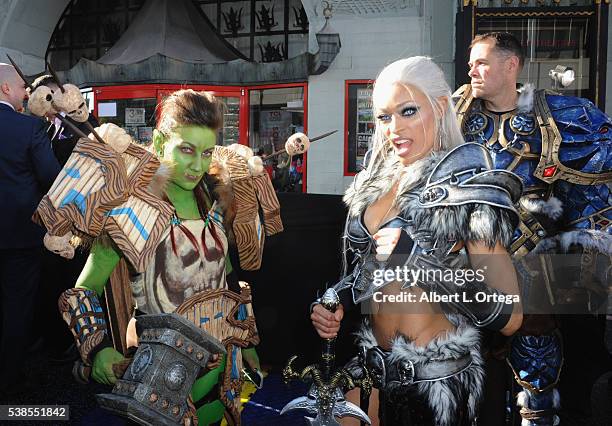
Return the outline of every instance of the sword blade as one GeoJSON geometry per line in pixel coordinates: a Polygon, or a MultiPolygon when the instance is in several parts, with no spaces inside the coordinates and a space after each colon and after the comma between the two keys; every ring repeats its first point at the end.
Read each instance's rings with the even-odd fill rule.
{"type": "Polygon", "coordinates": [[[315,400],[306,396],[302,396],[294,399],[285,405],[281,411],[281,416],[287,412],[295,410],[302,409],[307,411],[309,415],[314,415],[318,414],[317,404],[315,400]]]}

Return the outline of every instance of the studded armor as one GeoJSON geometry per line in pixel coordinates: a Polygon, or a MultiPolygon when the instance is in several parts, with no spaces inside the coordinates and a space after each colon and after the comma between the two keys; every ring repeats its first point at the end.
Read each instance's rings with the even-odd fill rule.
{"type": "Polygon", "coordinates": [[[612,180],[612,119],[600,111],[588,100],[573,97],[559,96],[547,91],[536,91],[533,110],[526,112],[516,110],[500,113],[488,111],[480,100],[472,97],[470,86],[466,85],[457,91],[456,111],[466,141],[480,143],[488,149],[494,162],[495,168],[512,171],[522,178],[524,186],[523,198],[547,201],[554,196],[562,203],[563,211],[559,218],[550,219],[530,212],[524,207],[520,208],[521,222],[515,233],[510,252],[516,257],[522,257],[531,251],[541,240],[558,232],[585,229],[597,230],[612,234],[611,184],[612,180]]]}
{"type": "MultiPolygon", "coordinates": [[[[536,91],[532,108],[527,111],[514,110],[500,113],[488,111],[481,100],[473,98],[470,85],[465,85],[455,93],[457,116],[466,141],[479,143],[488,149],[497,168],[512,171],[522,178],[524,189],[519,207],[520,222],[514,234],[510,251],[515,259],[520,259],[516,270],[528,270],[527,274],[520,273],[523,289],[523,304],[529,303],[527,293],[546,290],[546,298],[540,300],[552,305],[564,303],[568,289],[560,288],[551,289],[551,284],[561,287],[560,283],[554,283],[550,257],[527,256],[532,252],[581,252],[582,256],[573,285],[588,293],[589,302],[594,277],[606,284],[606,273],[598,274],[601,258],[610,256],[610,250],[600,241],[609,241],[612,231],[611,187],[612,177],[612,120],[587,100],[573,97],[560,96],[548,91],[536,91]],[[568,251],[569,243],[576,243],[575,247],[568,251]]],[[[556,388],[563,362],[561,335],[543,329],[538,336],[517,333],[512,340],[508,361],[518,385],[523,388],[517,399],[524,425],[557,425],[560,399],[556,388]]],[[[541,313],[547,308],[539,307],[541,313]]]]}

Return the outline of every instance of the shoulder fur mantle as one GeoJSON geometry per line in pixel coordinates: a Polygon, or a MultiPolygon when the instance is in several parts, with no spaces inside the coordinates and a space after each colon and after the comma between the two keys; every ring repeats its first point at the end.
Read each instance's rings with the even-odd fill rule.
{"type": "Polygon", "coordinates": [[[395,183],[399,181],[398,189],[394,202],[398,208],[400,216],[413,219],[417,230],[425,230],[430,232],[436,241],[444,242],[451,241],[483,241],[492,248],[499,240],[506,248],[510,244],[514,230],[511,214],[506,210],[485,204],[473,203],[458,206],[434,207],[424,207],[419,205],[418,198],[426,183],[428,177],[437,163],[443,158],[446,152],[438,151],[408,166],[402,166],[396,158],[391,156],[371,171],[365,170],[356,175],[354,180],[345,193],[344,200],[349,209],[349,217],[356,217],[390,190],[395,183]]]}

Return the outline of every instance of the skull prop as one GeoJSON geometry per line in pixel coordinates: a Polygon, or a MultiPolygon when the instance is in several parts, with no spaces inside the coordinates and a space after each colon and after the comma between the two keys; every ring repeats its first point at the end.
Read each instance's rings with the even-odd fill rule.
{"type": "MultiPolygon", "coordinates": [[[[95,129],[98,134],[104,141],[107,144],[114,150],[119,153],[124,153],[132,142],[131,136],[122,128],[112,123],[105,123],[95,129]]],[[[89,139],[93,139],[93,135],[91,135],[89,139]]]]}
{"type": "Polygon", "coordinates": [[[302,133],[295,133],[289,137],[285,144],[285,148],[288,154],[291,156],[302,154],[308,150],[310,145],[310,141],[306,135],[302,133]]]}
{"type": "Polygon", "coordinates": [[[78,122],[86,122],[89,115],[89,113],[86,102],[78,87],[71,84],[62,84],[64,91],[56,91],[53,96],[54,107],[59,110],[64,112],[72,119],[78,122]]]}
{"type": "Polygon", "coordinates": [[[40,86],[30,94],[28,101],[28,108],[31,113],[39,117],[44,117],[48,113],[57,113],[52,105],[53,99],[53,91],[49,87],[45,86],[40,86]]]}
{"type": "Polygon", "coordinates": [[[74,257],[75,251],[74,247],[70,243],[70,241],[73,236],[72,232],[69,232],[63,236],[54,236],[47,233],[44,237],[43,241],[46,248],[54,253],[59,255],[64,258],[68,259],[72,259],[74,257]]]}

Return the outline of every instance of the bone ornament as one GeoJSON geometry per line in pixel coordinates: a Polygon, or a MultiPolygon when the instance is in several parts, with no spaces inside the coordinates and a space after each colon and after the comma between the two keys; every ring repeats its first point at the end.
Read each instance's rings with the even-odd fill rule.
{"type": "Polygon", "coordinates": [[[46,233],[43,239],[44,246],[50,251],[61,256],[62,257],[67,259],[71,259],[74,257],[75,251],[74,247],[70,244],[70,240],[74,237],[71,231],[62,236],[54,236],[46,233]]]}
{"type": "Polygon", "coordinates": [[[308,137],[303,133],[298,132],[290,136],[287,140],[285,144],[285,148],[287,153],[291,156],[302,154],[308,150],[310,146],[310,141],[308,137]]]}
{"type": "Polygon", "coordinates": [[[77,86],[70,84],[63,84],[60,91],[56,91],[53,95],[53,103],[56,109],[64,112],[72,119],[78,122],[83,122],[87,121],[89,113],[85,99],[77,86]]]}
{"type": "Polygon", "coordinates": [[[28,104],[28,110],[33,114],[39,117],[44,117],[48,113],[58,113],[53,107],[53,91],[49,87],[45,86],[40,86],[29,95],[28,104]]]}
{"type": "MultiPolygon", "coordinates": [[[[107,144],[114,150],[120,154],[126,151],[132,142],[131,136],[122,128],[112,123],[105,123],[95,129],[98,134],[104,141],[107,144]]],[[[88,138],[95,139],[91,133],[88,138]]]]}

